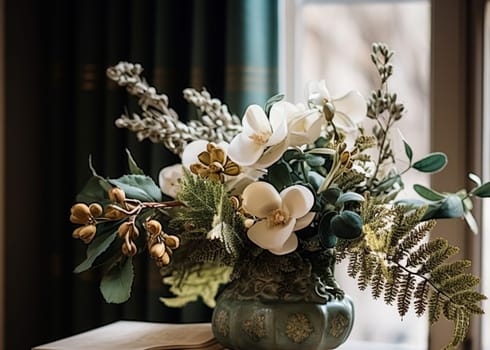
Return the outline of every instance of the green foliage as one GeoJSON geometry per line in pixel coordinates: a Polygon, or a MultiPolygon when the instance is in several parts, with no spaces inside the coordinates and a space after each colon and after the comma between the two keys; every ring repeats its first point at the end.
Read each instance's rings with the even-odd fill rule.
{"type": "Polygon", "coordinates": [[[139,175],[145,175],[144,171],[138,166],[132,155],[128,149],[126,149],[126,151],[128,159],[128,166],[130,174],[139,175]]]}
{"type": "Polygon", "coordinates": [[[447,163],[447,156],[443,153],[439,152],[435,152],[428,155],[412,164],[412,168],[413,168],[421,172],[432,173],[439,171],[443,169],[447,163]]]}
{"type": "Polygon", "coordinates": [[[100,289],[104,298],[107,303],[122,303],[128,300],[130,296],[134,275],[132,262],[132,258],[128,258],[124,257],[112,265],[109,269],[103,276],[100,285],[100,289]]]}
{"type": "Polygon", "coordinates": [[[207,249],[206,241],[215,239],[219,241],[228,254],[232,256],[237,257],[244,244],[242,237],[244,231],[242,219],[237,213],[233,205],[229,195],[222,184],[217,182],[194,176],[186,171],[178,199],[186,205],[179,210],[171,221],[171,225],[175,227],[188,227],[188,235],[183,237],[184,239],[195,239],[203,241],[202,249],[197,249],[204,255],[206,254],[205,249],[207,249]]]}
{"type": "Polygon", "coordinates": [[[443,316],[454,323],[453,335],[446,349],[456,346],[464,340],[469,328],[469,321],[472,315],[478,315],[484,312],[478,304],[487,297],[475,290],[480,279],[465,271],[472,265],[469,260],[446,261],[452,256],[458,253],[459,249],[441,238],[429,239],[428,235],[435,225],[434,221],[421,222],[425,209],[421,207],[414,210],[406,206],[384,207],[380,208],[374,199],[368,197],[361,205],[361,216],[364,220],[362,236],[355,240],[340,240],[337,246],[339,259],[348,258],[348,275],[357,278],[359,288],[364,289],[371,284],[373,298],[379,298],[383,293],[386,304],[396,304],[399,314],[404,317],[412,304],[417,315],[421,315],[428,311],[430,323],[436,322],[443,316]],[[391,221],[391,226],[386,224],[386,220],[391,221]]]}
{"type": "MultiPolygon", "coordinates": [[[[88,246],[86,254],[87,256],[85,260],[77,266],[74,270],[75,273],[80,273],[89,269],[90,269],[95,261],[101,254],[105,252],[114,241],[117,236],[115,228],[113,232],[110,230],[104,233],[98,232],[93,241],[88,246]]],[[[98,230],[101,228],[99,226],[98,230]]]]}
{"type": "Polygon", "coordinates": [[[171,307],[181,307],[192,301],[196,301],[200,296],[206,305],[212,308],[215,307],[215,299],[220,285],[229,282],[232,268],[228,266],[221,266],[211,263],[196,264],[193,269],[188,269],[185,271],[179,270],[175,270],[168,276],[163,279],[164,283],[170,285],[170,291],[176,296],[171,298],[159,298],[162,302],[171,307]]]}
{"type": "Polygon", "coordinates": [[[125,175],[117,179],[109,179],[108,182],[113,185],[123,190],[128,198],[144,201],[162,201],[162,194],[160,189],[154,182],[151,178],[145,175],[125,175]]]}

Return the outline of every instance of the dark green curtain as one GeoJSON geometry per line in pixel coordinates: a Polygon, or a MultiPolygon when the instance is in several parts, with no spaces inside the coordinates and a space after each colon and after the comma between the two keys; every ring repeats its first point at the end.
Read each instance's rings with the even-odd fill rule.
{"type": "Polygon", "coordinates": [[[177,1],[149,0],[65,1],[5,0],[6,70],[6,203],[6,344],[5,349],[24,349],[121,319],[173,322],[209,321],[212,312],[198,302],[181,309],[166,309],[157,298],[169,294],[163,286],[157,269],[145,255],[139,256],[135,264],[136,275],[131,300],[122,305],[109,305],[104,302],[98,290],[99,276],[97,271],[74,275],[71,270],[84,259],[85,245],[70,238],[73,227],[68,221],[69,211],[77,193],[90,176],[88,158],[90,154],[97,173],[110,177],[118,177],[126,171],[125,148],[129,148],[140,166],[155,179],[160,169],[179,160],[160,145],[137,141],[132,133],[114,127],[114,120],[125,111],[138,111],[135,102],[105,77],[105,69],[121,60],[141,63],[145,69],[144,76],[159,90],[169,96],[171,106],[184,118],[192,118],[192,111],[181,96],[184,87],[205,88],[214,96],[226,102],[232,111],[241,116],[246,106],[252,103],[264,104],[267,98],[277,93],[277,2],[269,0],[181,0],[177,1]]]}

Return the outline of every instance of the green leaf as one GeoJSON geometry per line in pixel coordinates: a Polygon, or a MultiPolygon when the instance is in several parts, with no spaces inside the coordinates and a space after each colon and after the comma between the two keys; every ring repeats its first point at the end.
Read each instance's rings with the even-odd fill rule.
{"type": "Polygon", "coordinates": [[[406,154],[408,159],[409,159],[410,163],[412,162],[413,154],[412,148],[410,146],[405,140],[403,140],[405,151],[406,154]]]}
{"type": "Polygon", "coordinates": [[[412,168],[422,172],[433,173],[439,171],[444,168],[447,163],[447,156],[443,153],[439,152],[435,152],[428,155],[423,158],[412,164],[412,168]]]}
{"type": "Polygon", "coordinates": [[[114,186],[121,188],[125,193],[127,198],[135,199],[143,201],[162,201],[162,194],[160,189],[154,182],[150,177],[143,175],[125,175],[117,179],[109,179],[108,181],[114,186]]]}
{"type": "Polygon", "coordinates": [[[336,206],[344,204],[345,202],[354,201],[358,202],[363,201],[366,199],[361,195],[357,193],[353,192],[347,192],[342,194],[338,197],[338,198],[336,202],[336,206]]]}
{"type": "Polygon", "coordinates": [[[291,169],[287,163],[279,162],[274,164],[268,168],[268,179],[271,184],[279,191],[280,191],[286,187],[290,186],[292,184],[291,173],[291,169]]]}
{"type": "Polygon", "coordinates": [[[419,184],[416,184],[412,186],[416,193],[417,193],[422,197],[429,200],[434,201],[442,200],[447,197],[446,196],[436,191],[419,184]]]}
{"type": "Polygon", "coordinates": [[[325,160],[324,158],[319,156],[315,156],[311,154],[307,154],[305,155],[307,164],[312,167],[316,167],[323,166],[325,162],[325,160]]]}
{"type": "Polygon", "coordinates": [[[353,239],[357,238],[361,235],[363,222],[362,218],[356,213],[352,211],[346,210],[340,214],[333,217],[331,221],[331,229],[337,237],[344,239],[353,239]]]}
{"type": "Polygon", "coordinates": [[[481,186],[482,182],[479,176],[473,173],[469,173],[468,176],[469,179],[474,182],[477,186],[481,186]]]}
{"type": "Polygon", "coordinates": [[[89,245],[87,249],[86,255],[87,255],[86,259],[74,269],[74,273],[80,273],[89,269],[93,266],[92,265],[98,256],[105,252],[117,236],[115,231],[111,231],[113,232],[108,232],[104,234],[97,233],[93,241],[89,245]]]}
{"type": "Polygon", "coordinates": [[[103,275],[100,285],[100,289],[104,298],[107,303],[122,303],[128,300],[130,296],[134,275],[133,271],[132,258],[126,258],[122,264],[118,263],[112,266],[112,267],[108,272],[103,275]]]}
{"type": "Polygon", "coordinates": [[[270,109],[272,108],[273,104],[280,101],[284,98],[284,94],[278,94],[269,98],[266,102],[264,108],[266,115],[269,115],[270,109]]]}
{"type": "Polygon", "coordinates": [[[475,189],[471,192],[475,195],[482,198],[486,197],[490,197],[490,182],[486,182],[475,189]]]}
{"type": "Polygon", "coordinates": [[[430,204],[427,209],[422,219],[424,220],[442,218],[459,218],[464,216],[464,212],[463,203],[460,197],[454,194],[450,194],[443,200],[436,202],[430,204]]]}
{"type": "Polygon", "coordinates": [[[144,175],[144,173],[142,169],[138,166],[128,149],[126,149],[126,151],[128,159],[128,165],[130,173],[136,175],[144,175]]]}
{"type": "Polygon", "coordinates": [[[112,188],[112,187],[106,180],[101,177],[97,175],[90,178],[78,195],[76,197],[76,201],[81,202],[87,203],[98,202],[103,202],[108,200],[108,190],[112,188]]]}

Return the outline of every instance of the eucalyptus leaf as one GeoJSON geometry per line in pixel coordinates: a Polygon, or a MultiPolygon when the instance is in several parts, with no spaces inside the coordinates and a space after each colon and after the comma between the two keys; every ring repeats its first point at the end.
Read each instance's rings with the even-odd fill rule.
{"type": "Polygon", "coordinates": [[[447,163],[447,157],[444,153],[440,152],[435,152],[428,155],[412,164],[412,168],[413,168],[421,172],[432,173],[439,171],[443,169],[447,163]]]}
{"type": "Polygon", "coordinates": [[[461,199],[458,195],[453,194],[449,194],[445,199],[437,202],[430,203],[422,219],[425,220],[443,218],[459,218],[464,216],[464,210],[463,203],[461,199]]]}
{"type": "Polygon", "coordinates": [[[117,179],[109,179],[108,181],[114,186],[121,188],[125,193],[127,198],[135,199],[143,201],[162,201],[162,194],[160,189],[154,182],[150,177],[143,175],[125,175],[117,179]]]}
{"type": "Polygon", "coordinates": [[[366,199],[361,195],[357,193],[353,192],[347,192],[342,194],[338,197],[338,198],[336,202],[336,206],[339,205],[343,205],[345,202],[354,201],[358,202],[363,201],[366,199]]]}
{"type": "Polygon", "coordinates": [[[122,303],[128,300],[131,293],[131,289],[134,277],[132,258],[127,258],[121,263],[114,264],[111,269],[103,275],[100,285],[100,289],[104,298],[107,303],[122,303]]]}
{"type": "Polygon", "coordinates": [[[472,232],[473,233],[478,235],[479,229],[478,225],[474,217],[471,212],[472,211],[465,211],[464,216],[464,218],[468,226],[472,232]]]}
{"type": "Polygon", "coordinates": [[[475,195],[482,198],[486,197],[490,197],[490,182],[486,182],[475,189],[471,192],[475,195]]]}
{"type": "Polygon", "coordinates": [[[111,232],[101,233],[98,232],[93,240],[88,246],[86,254],[87,256],[85,260],[74,269],[74,273],[80,273],[87,270],[91,268],[96,258],[106,251],[117,236],[116,231],[112,230],[111,232]]]}
{"type": "Polygon", "coordinates": [[[319,156],[315,156],[311,154],[306,154],[306,161],[308,165],[312,167],[316,167],[323,166],[325,162],[325,160],[324,158],[319,156]]]}
{"type": "Polygon", "coordinates": [[[332,218],[336,217],[338,213],[331,211],[326,213],[321,217],[318,228],[318,233],[320,238],[320,242],[324,248],[334,248],[337,242],[337,238],[331,228],[331,222],[332,218]]]}
{"type": "Polygon", "coordinates": [[[481,186],[482,184],[481,178],[477,175],[473,173],[470,172],[468,175],[468,178],[472,181],[478,186],[481,186]]]}
{"type": "Polygon", "coordinates": [[[422,197],[431,201],[435,201],[442,200],[447,197],[446,196],[434,190],[418,184],[414,184],[413,187],[414,191],[420,195],[422,197]]]}
{"type": "Polygon", "coordinates": [[[411,164],[413,156],[413,152],[411,146],[404,140],[403,140],[405,151],[405,153],[411,164]]]}
{"type": "Polygon", "coordinates": [[[127,148],[126,151],[128,159],[128,165],[130,173],[136,175],[144,175],[144,171],[138,166],[129,150],[127,148]]]}
{"type": "Polygon", "coordinates": [[[280,191],[286,187],[290,186],[292,184],[291,173],[291,169],[287,163],[283,162],[279,162],[275,164],[268,168],[268,179],[271,184],[279,191],[280,191]]]}
{"type": "Polygon", "coordinates": [[[303,160],[305,156],[304,153],[296,149],[289,149],[283,154],[283,158],[286,162],[290,162],[293,160],[303,160]]]}
{"type": "Polygon", "coordinates": [[[315,171],[309,171],[308,174],[308,180],[310,184],[311,184],[315,191],[317,191],[325,179],[324,177],[315,171]]]}
{"type": "Polygon", "coordinates": [[[269,98],[266,102],[264,108],[266,115],[269,115],[270,111],[270,110],[275,103],[280,101],[283,100],[284,96],[284,94],[278,94],[269,98]]]}

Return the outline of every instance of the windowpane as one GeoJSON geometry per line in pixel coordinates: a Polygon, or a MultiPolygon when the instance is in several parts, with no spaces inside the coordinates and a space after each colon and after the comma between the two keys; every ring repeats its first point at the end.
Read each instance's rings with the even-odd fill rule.
{"type": "MultiPolygon", "coordinates": [[[[344,4],[338,1],[308,2],[302,6],[301,19],[302,27],[301,70],[301,80],[296,86],[305,87],[308,81],[324,79],[332,96],[339,96],[353,89],[359,90],[366,98],[379,83],[374,67],[369,58],[371,43],[376,42],[385,42],[395,51],[394,74],[389,87],[398,94],[407,107],[407,112],[399,125],[407,142],[413,146],[415,159],[430,152],[429,86],[430,42],[430,1],[370,2],[344,4]]],[[[373,301],[369,290],[360,292],[354,280],[346,276],[345,266],[339,265],[337,275],[340,285],[354,298],[356,309],[356,319],[351,339],[403,344],[408,344],[410,349],[427,349],[428,324],[411,312],[401,320],[394,306],[385,306],[383,300],[373,301]]],[[[410,171],[405,179],[406,189],[404,196],[413,195],[412,183],[429,184],[429,177],[410,171]]],[[[302,91],[296,91],[297,99],[304,98],[302,91]]]]}

